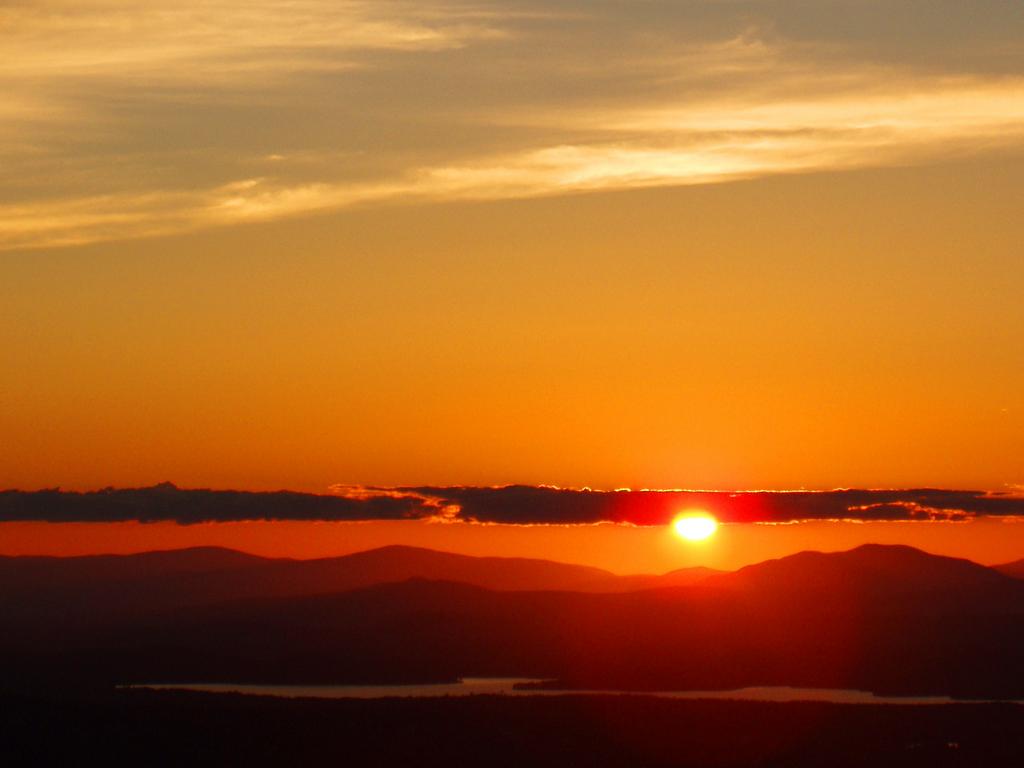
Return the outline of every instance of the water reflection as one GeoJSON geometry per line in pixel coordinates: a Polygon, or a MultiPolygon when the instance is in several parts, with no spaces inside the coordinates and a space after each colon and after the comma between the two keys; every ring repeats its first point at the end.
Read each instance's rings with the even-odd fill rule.
{"type": "Polygon", "coordinates": [[[222,683],[152,684],[124,687],[260,695],[293,698],[355,699],[460,697],[477,695],[529,696],[583,695],[643,695],[674,699],[713,699],[776,702],[810,701],[843,704],[939,704],[962,703],[949,697],[939,696],[906,697],[876,696],[870,692],[846,689],[825,689],[782,687],[753,687],[724,691],[673,691],[655,692],[615,691],[517,690],[517,684],[535,684],[543,681],[519,678],[467,678],[455,683],[443,684],[377,686],[357,685],[279,685],[222,683]]]}

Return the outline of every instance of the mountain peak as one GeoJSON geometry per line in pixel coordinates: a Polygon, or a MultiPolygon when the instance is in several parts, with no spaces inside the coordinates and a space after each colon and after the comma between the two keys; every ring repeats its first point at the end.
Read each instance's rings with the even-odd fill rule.
{"type": "Polygon", "coordinates": [[[1012,562],[992,566],[993,569],[1007,576],[1018,579],[1024,579],[1024,559],[1020,559],[1012,562]]]}
{"type": "Polygon", "coordinates": [[[839,593],[862,592],[880,593],[960,590],[1006,584],[1010,579],[994,570],[968,560],[932,554],[910,546],[901,545],[866,544],[846,551],[828,553],[807,551],[745,567],[734,573],[714,578],[712,583],[765,590],[812,589],[839,593]]]}

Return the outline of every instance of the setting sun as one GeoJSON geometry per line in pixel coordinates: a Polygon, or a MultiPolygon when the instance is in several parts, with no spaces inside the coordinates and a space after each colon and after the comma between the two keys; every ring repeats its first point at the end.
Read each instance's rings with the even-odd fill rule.
{"type": "Polygon", "coordinates": [[[673,523],[674,530],[680,537],[689,541],[703,541],[713,536],[718,527],[717,519],[705,512],[696,512],[694,513],[687,513],[677,517],[673,523]]]}

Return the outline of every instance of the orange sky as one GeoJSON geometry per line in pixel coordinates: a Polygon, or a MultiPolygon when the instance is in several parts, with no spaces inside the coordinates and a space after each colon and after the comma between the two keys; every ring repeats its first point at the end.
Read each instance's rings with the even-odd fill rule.
{"type": "Polygon", "coordinates": [[[0,287],[0,351],[4,373],[0,488],[139,486],[170,480],[182,486],[323,491],[331,484],[457,484],[550,483],[570,487],[816,488],[937,486],[1003,490],[1024,480],[1024,303],[1024,271],[1016,251],[1024,230],[1014,202],[1024,164],[979,162],[961,166],[794,177],[671,191],[646,191],[538,202],[411,208],[173,238],[4,257],[0,287]]]}
{"type": "Polygon", "coordinates": [[[391,544],[405,544],[475,555],[524,556],[591,565],[622,573],[656,573],[696,565],[729,569],[806,549],[838,551],[866,543],[909,544],[937,554],[969,558],[985,564],[998,564],[1024,558],[1024,522],[983,519],[964,523],[932,522],[811,522],[781,525],[743,524],[722,525],[711,539],[703,542],[685,542],[665,527],[643,528],[610,524],[575,526],[520,526],[422,522],[309,523],[305,522],[263,522],[180,525],[173,523],[58,524],[36,523],[0,523],[0,554],[76,555],[102,553],[124,553],[202,545],[218,545],[269,556],[304,558],[333,556],[391,544]]]}
{"type": "MultiPolygon", "coordinates": [[[[756,489],[941,487],[1005,491],[1024,487],[1024,216],[1024,61],[1021,16],[1006,3],[939,0],[925,21],[916,2],[839,3],[829,12],[796,1],[735,3],[565,3],[428,0],[418,3],[311,0],[284,11],[270,4],[180,2],[170,11],[121,0],[99,3],[26,1],[2,12],[9,62],[0,66],[0,478],[0,488],[179,486],[323,492],[332,485],[556,484],[563,487],[756,489]]],[[[660,532],[604,529],[565,531],[395,528],[382,524],[348,528],[328,545],[285,528],[134,529],[0,527],[0,549],[114,548],[237,536],[239,546],[309,555],[405,537],[444,548],[498,547],[631,570],[663,569],[698,553],[658,546],[660,532]]],[[[1017,529],[866,526],[855,531],[898,538],[910,530],[925,543],[990,561],[1013,558],[1017,529]]],[[[821,540],[823,548],[860,540],[841,526],[822,539],[814,526],[782,530],[729,528],[703,558],[733,565],[757,558],[742,542],[755,534],[766,553],[821,540]]]]}

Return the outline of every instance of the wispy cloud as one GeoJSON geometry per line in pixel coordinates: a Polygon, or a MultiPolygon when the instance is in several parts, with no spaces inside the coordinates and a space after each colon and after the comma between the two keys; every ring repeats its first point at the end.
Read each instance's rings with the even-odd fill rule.
{"type": "Polygon", "coordinates": [[[595,138],[585,143],[555,145],[413,169],[394,177],[359,183],[320,181],[292,184],[270,177],[236,180],[207,189],[99,196],[0,206],[0,249],[80,244],[115,238],[152,236],[252,221],[260,221],[366,205],[407,201],[486,200],[673,185],[708,184],[786,173],[833,170],[917,162],[984,151],[1024,140],[1024,81],[1011,80],[995,85],[945,82],[879,94],[756,104],[709,104],[605,114],[600,121],[581,115],[578,131],[587,126],[595,138]]]}
{"type": "Polygon", "coordinates": [[[1016,144],[1024,138],[1024,78],[992,84],[942,80],[905,83],[901,88],[882,88],[880,83],[865,84],[870,92],[824,93],[814,98],[713,102],[577,115],[565,128],[579,132],[588,128],[598,140],[541,148],[489,162],[433,170],[431,176],[452,188],[501,195],[500,190],[522,194],[674,184],[710,183],[780,173],[898,164],[1016,144]]]}
{"type": "Polygon", "coordinates": [[[453,6],[449,14],[423,12],[416,4],[389,0],[299,0],[289,3],[233,0],[216,3],[188,0],[164,5],[107,0],[51,0],[47,2],[16,3],[0,10],[0,24],[4,29],[6,55],[0,62],[0,77],[19,79],[98,77],[134,78],[144,75],[163,81],[198,81],[217,76],[248,76],[257,71],[276,73],[291,62],[314,69],[325,54],[361,50],[433,50],[464,45],[467,41],[500,34],[483,16],[453,6]]]}
{"type": "Polygon", "coordinates": [[[451,3],[442,13],[400,0],[299,0],[283,3],[265,0],[254,2],[185,0],[171,4],[135,3],[122,0],[30,0],[0,7],[0,86],[9,105],[2,111],[9,132],[21,124],[27,133],[41,121],[73,108],[77,119],[65,129],[109,120],[109,108],[136,101],[139,89],[151,98],[162,88],[188,92],[191,98],[227,99],[229,91],[248,90],[264,94],[294,75],[348,70],[362,66],[361,56],[374,52],[427,52],[458,48],[476,40],[494,39],[503,33],[489,16],[451,3]]]}
{"type": "Polygon", "coordinates": [[[303,0],[295,3],[187,2],[164,8],[115,0],[22,2],[0,10],[6,50],[0,62],[0,85],[9,96],[0,108],[0,163],[27,169],[37,188],[33,194],[9,193],[0,209],[0,250],[25,249],[159,235],[371,205],[468,199],[488,200],[673,185],[710,184],[782,174],[917,163],[1020,146],[1024,143],[1024,74],[943,72],[899,62],[858,61],[855,47],[783,39],[769,24],[677,41],[652,29],[620,34],[615,52],[601,56],[615,20],[568,7],[560,14],[482,3],[303,0]],[[192,147],[188,130],[166,135],[166,121],[183,119],[195,135],[214,136],[224,129],[240,137],[236,146],[192,147]],[[73,158],[79,167],[77,185],[46,167],[31,165],[37,157],[73,158]],[[306,105],[319,104],[320,129],[301,122],[288,95],[301,84],[306,105]],[[271,127],[252,124],[253,110],[280,101],[271,127]],[[467,138],[438,145],[432,138],[446,127],[467,138]],[[123,167],[114,162],[125,142],[136,152],[123,167]],[[514,60],[518,87],[500,91],[514,60]],[[325,159],[347,152],[361,167],[325,159]],[[418,93],[416,82],[437,96],[430,101],[418,93]],[[347,91],[341,85],[374,68],[347,91]],[[567,41],[566,51],[550,45],[551,39],[567,41]],[[549,94],[548,81],[563,81],[549,94]]]}

